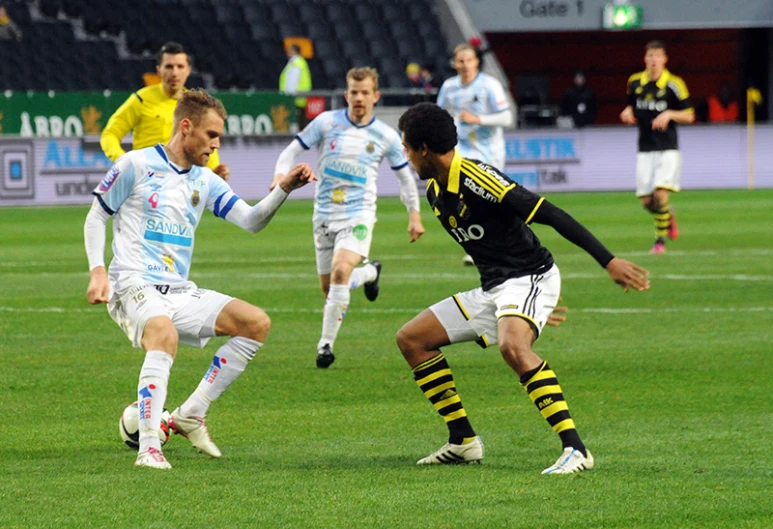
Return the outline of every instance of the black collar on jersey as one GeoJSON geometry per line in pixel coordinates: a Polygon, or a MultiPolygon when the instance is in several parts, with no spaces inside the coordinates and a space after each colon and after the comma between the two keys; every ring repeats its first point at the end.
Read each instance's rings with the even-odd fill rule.
{"type": "MultiPolygon", "coordinates": [[[[656,82],[656,86],[661,89],[666,88],[670,80],[671,76],[670,72],[664,68],[660,76],[656,82]]],[[[646,70],[642,72],[640,79],[640,86],[644,87],[651,81],[646,70]]]]}
{"type": "Polygon", "coordinates": [[[185,174],[190,172],[190,168],[188,169],[181,169],[183,170],[178,169],[176,165],[170,161],[162,145],[159,142],[155,147],[159,154],[164,160],[173,170],[179,174],[185,174]]]}

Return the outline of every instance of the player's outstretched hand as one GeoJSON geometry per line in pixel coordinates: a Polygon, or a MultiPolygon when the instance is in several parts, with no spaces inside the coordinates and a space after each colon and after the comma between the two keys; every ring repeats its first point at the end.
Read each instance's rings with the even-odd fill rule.
{"type": "Polygon", "coordinates": [[[643,291],[650,288],[649,273],[647,270],[629,261],[615,257],[608,264],[606,268],[611,278],[627,292],[631,288],[639,291],[643,291]]]}
{"type": "Polygon", "coordinates": [[[308,163],[298,163],[285,175],[279,174],[275,176],[275,182],[280,186],[282,190],[288,193],[305,185],[312,181],[316,181],[317,177],[308,163]]]}
{"type": "Polygon", "coordinates": [[[86,295],[89,303],[92,304],[107,303],[110,288],[105,267],[103,265],[90,270],[90,281],[88,286],[86,295]]]}
{"type": "MultiPolygon", "coordinates": [[[[548,317],[546,324],[552,326],[557,327],[566,320],[566,316],[564,316],[568,311],[568,307],[564,306],[556,306],[548,317]]],[[[561,297],[559,297],[559,301],[563,301],[561,297]]]]}
{"type": "Polygon", "coordinates": [[[228,182],[230,177],[230,170],[226,164],[220,164],[214,168],[213,172],[219,176],[226,182],[228,182]]]}
{"type": "Polygon", "coordinates": [[[412,210],[410,213],[410,217],[408,229],[411,244],[416,241],[425,233],[425,229],[421,221],[421,217],[419,211],[412,210]]]}

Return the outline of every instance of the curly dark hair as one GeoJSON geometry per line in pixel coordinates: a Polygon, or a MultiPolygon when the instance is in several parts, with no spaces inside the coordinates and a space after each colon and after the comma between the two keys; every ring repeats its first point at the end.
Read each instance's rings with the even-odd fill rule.
{"type": "Polygon", "coordinates": [[[439,154],[444,154],[452,150],[457,145],[457,132],[453,118],[448,112],[436,104],[424,102],[414,105],[402,114],[398,123],[398,128],[402,132],[406,143],[415,150],[426,144],[429,151],[439,154]]]}

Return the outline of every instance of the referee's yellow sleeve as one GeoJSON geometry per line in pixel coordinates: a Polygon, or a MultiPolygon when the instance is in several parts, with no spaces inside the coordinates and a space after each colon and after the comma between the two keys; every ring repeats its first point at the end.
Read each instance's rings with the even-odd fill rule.
{"type": "Polygon", "coordinates": [[[219,154],[219,150],[215,149],[210,156],[209,161],[207,165],[208,168],[214,170],[220,163],[219,154]]]}
{"type": "Polygon", "coordinates": [[[135,94],[131,94],[127,100],[123,103],[109,119],[100,137],[100,145],[104,153],[111,161],[115,161],[125,153],[121,145],[121,139],[132,130],[135,128],[141,116],[140,107],[142,103],[135,94]]]}

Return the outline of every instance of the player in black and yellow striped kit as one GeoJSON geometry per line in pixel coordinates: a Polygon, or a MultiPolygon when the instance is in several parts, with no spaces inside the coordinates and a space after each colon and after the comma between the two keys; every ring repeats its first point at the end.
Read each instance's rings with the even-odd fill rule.
{"type": "Polygon", "coordinates": [[[587,230],[569,215],[543,198],[518,185],[493,166],[464,158],[454,149],[457,139],[453,118],[443,109],[431,103],[423,103],[413,107],[401,116],[399,126],[408,158],[422,180],[427,180],[427,197],[436,216],[448,233],[473,257],[481,277],[481,287],[454,295],[432,306],[404,325],[397,335],[398,346],[412,369],[416,383],[444,420],[449,430],[449,442],[418,464],[471,463],[483,460],[483,445],[470,423],[455,384],[451,368],[440,348],[455,343],[475,341],[483,346],[497,344],[505,361],[517,374],[520,382],[544,418],[561,439],[563,450],[562,456],[542,473],[566,474],[593,468],[594,460],[579,436],[555,372],[532,348],[555,306],[560,294],[560,275],[551,255],[528,226],[532,222],[550,225],[565,238],[587,251],[623,289],[649,289],[646,270],[628,261],[615,257],[587,230]]]}
{"type": "Polygon", "coordinates": [[[678,228],[669,200],[671,191],[679,192],[682,162],[677,139],[676,123],[693,123],[695,115],[690,102],[688,88],[682,79],[664,68],[668,59],[664,42],[651,40],[645,47],[645,70],[632,75],[628,80],[627,91],[628,104],[620,116],[622,123],[639,125],[638,150],[636,168],[636,193],[644,207],[654,215],[656,238],[650,254],[664,254],[666,237],[674,240],[678,235],[678,228]]]}

